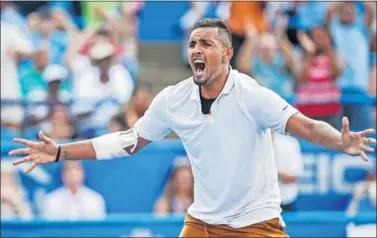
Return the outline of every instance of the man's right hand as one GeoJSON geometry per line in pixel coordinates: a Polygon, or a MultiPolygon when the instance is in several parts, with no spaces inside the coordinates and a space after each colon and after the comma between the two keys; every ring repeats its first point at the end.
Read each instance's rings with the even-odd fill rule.
{"type": "Polygon", "coordinates": [[[8,153],[10,156],[21,155],[28,155],[24,157],[13,162],[13,165],[16,165],[30,161],[32,161],[32,163],[29,167],[24,170],[25,173],[28,173],[40,164],[45,164],[52,163],[55,161],[58,149],[58,145],[50,138],[45,135],[40,130],[39,135],[40,140],[41,138],[41,142],[35,142],[24,139],[17,138],[12,141],[26,146],[29,148],[24,148],[16,149],[8,153]]]}

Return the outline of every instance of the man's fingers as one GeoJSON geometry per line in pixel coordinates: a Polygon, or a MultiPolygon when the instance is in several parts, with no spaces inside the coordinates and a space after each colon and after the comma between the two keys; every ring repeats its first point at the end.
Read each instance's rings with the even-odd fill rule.
{"type": "Polygon", "coordinates": [[[52,142],[52,139],[48,137],[41,131],[39,131],[39,137],[44,143],[48,144],[52,142]]]}
{"type": "Polygon", "coordinates": [[[342,132],[346,133],[349,132],[349,121],[347,117],[343,117],[342,120],[342,132]]]}
{"type": "Polygon", "coordinates": [[[368,158],[364,151],[363,150],[360,154],[361,158],[365,161],[368,161],[368,158]]]}
{"type": "Polygon", "coordinates": [[[370,147],[364,145],[363,147],[363,151],[370,152],[374,152],[374,149],[370,147]]]}
{"type": "Polygon", "coordinates": [[[373,129],[368,129],[366,130],[365,130],[361,132],[360,133],[362,137],[365,137],[374,133],[376,131],[373,129]]]}
{"type": "Polygon", "coordinates": [[[34,162],[29,166],[29,167],[24,170],[24,173],[28,173],[34,169],[34,168],[38,166],[38,164],[34,162]]]}
{"type": "Polygon", "coordinates": [[[9,156],[20,155],[28,154],[30,153],[30,149],[28,148],[18,148],[20,149],[16,149],[9,152],[9,156]]]}
{"type": "Polygon", "coordinates": [[[38,144],[37,143],[27,140],[19,138],[15,138],[14,140],[13,138],[13,142],[25,145],[29,147],[34,147],[38,144]]]}
{"type": "Polygon", "coordinates": [[[367,144],[376,144],[376,139],[372,138],[364,138],[364,143],[367,144]]]}
{"type": "Polygon", "coordinates": [[[14,161],[13,164],[14,165],[18,165],[22,163],[24,163],[33,159],[32,158],[31,156],[27,156],[25,157],[24,157],[20,159],[14,161]]]}

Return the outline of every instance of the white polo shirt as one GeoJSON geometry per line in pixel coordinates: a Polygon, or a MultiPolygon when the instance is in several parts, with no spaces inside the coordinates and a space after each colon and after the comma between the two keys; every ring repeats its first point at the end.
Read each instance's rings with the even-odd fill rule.
{"type": "Polygon", "coordinates": [[[279,191],[277,180],[277,171],[275,162],[270,128],[284,134],[287,121],[297,111],[275,93],[257,84],[255,80],[235,70],[231,70],[229,77],[221,93],[212,106],[210,115],[202,115],[199,92],[199,88],[190,77],[176,85],[167,87],[156,96],[145,115],[135,125],[135,129],[139,136],[151,141],[159,141],[173,130],[180,138],[185,148],[192,167],[194,179],[194,202],[188,211],[190,215],[209,224],[224,224],[237,228],[279,217],[281,212],[279,191]]]}
{"type": "Polygon", "coordinates": [[[46,196],[44,200],[42,211],[42,215],[44,219],[59,220],[100,220],[106,218],[106,206],[105,201],[102,195],[95,191],[87,187],[82,186],[74,195],[67,187],[62,187],[55,190],[46,196]]]}

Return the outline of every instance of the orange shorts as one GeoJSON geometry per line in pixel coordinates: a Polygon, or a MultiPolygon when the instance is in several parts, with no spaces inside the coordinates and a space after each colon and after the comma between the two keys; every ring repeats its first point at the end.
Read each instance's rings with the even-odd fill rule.
{"type": "Polygon", "coordinates": [[[229,226],[225,225],[211,225],[199,220],[194,218],[187,213],[185,220],[184,225],[179,237],[290,237],[284,232],[285,228],[280,225],[279,218],[276,218],[241,228],[233,228],[229,226]]]}

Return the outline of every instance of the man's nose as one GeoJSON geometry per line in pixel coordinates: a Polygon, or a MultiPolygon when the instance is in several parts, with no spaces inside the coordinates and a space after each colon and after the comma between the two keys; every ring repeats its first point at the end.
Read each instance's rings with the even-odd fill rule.
{"type": "Polygon", "coordinates": [[[200,54],[204,53],[202,51],[202,47],[201,46],[197,44],[197,46],[196,44],[193,50],[193,55],[200,54]]]}

